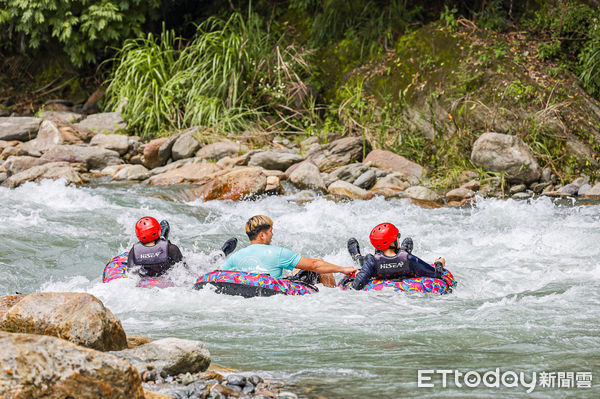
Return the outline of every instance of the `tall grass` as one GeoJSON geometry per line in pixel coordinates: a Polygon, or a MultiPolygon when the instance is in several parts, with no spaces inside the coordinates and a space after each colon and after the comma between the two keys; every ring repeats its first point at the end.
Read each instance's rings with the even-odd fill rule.
{"type": "Polygon", "coordinates": [[[175,38],[172,32],[164,31],[159,40],[150,35],[145,40],[129,40],[114,60],[115,67],[110,78],[107,92],[108,106],[117,106],[125,97],[129,100],[124,110],[124,117],[142,136],[151,137],[168,130],[200,125],[213,128],[216,132],[236,132],[256,126],[267,127],[295,126],[292,122],[303,115],[304,103],[309,97],[309,92],[304,80],[310,73],[307,60],[308,52],[296,46],[286,44],[286,35],[276,33],[271,26],[265,26],[258,15],[249,11],[247,18],[235,12],[226,20],[212,16],[199,26],[197,36],[185,46],[183,40],[175,38]]]}

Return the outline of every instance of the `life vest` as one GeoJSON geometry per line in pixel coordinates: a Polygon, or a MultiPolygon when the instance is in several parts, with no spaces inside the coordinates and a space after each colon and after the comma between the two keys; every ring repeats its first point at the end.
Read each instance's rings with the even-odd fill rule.
{"type": "Polygon", "coordinates": [[[376,266],[376,271],[375,278],[379,279],[390,280],[414,276],[409,266],[408,254],[406,251],[400,250],[395,256],[391,257],[385,256],[382,252],[378,251],[374,254],[374,258],[376,266]]]}
{"type": "Polygon", "coordinates": [[[168,240],[161,239],[153,246],[146,246],[141,243],[138,243],[133,246],[134,254],[134,262],[136,265],[147,266],[159,266],[166,265],[168,260],[168,240]]]}

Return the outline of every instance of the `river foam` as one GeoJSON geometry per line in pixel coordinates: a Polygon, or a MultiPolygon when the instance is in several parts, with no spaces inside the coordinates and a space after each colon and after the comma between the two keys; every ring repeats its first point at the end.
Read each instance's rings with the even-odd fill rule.
{"type": "MultiPolygon", "coordinates": [[[[493,388],[417,388],[417,369],[508,370],[531,372],[597,372],[600,365],[600,335],[597,326],[600,310],[600,264],[597,244],[600,240],[600,206],[560,205],[546,198],[529,201],[478,199],[474,207],[423,209],[405,199],[333,202],[320,198],[304,204],[284,196],[244,202],[225,201],[178,203],[163,199],[175,189],[135,185],[100,185],[75,188],[56,180],[28,184],[13,190],[0,188],[0,201],[5,205],[0,217],[0,295],[44,291],[81,291],[97,295],[121,320],[127,333],[140,333],[155,338],[174,336],[205,341],[215,362],[243,370],[257,370],[265,377],[278,378],[313,389],[308,396],[349,397],[493,396],[493,388]],[[209,290],[195,291],[190,288],[198,275],[212,269],[210,254],[232,235],[238,238],[241,247],[249,243],[243,232],[244,222],[254,214],[268,214],[275,222],[273,244],[342,265],[353,264],[345,248],[348,237],[357,237],[363,252],[373,251],[367,239],[373,225],[387,220],[396,224],[404,237],[413,236],[416,255],[429,262],[442,255],[459,283],[453,295],[437,296],[343,291],[325,288],[317,295],[302,297],[239,298],[218,295],[209,290]],[[172,240],[182,248],[190,269],[178,265],[172,272],[180,287],[160,290],[136,288],[133,279],[122,279],[104,285],[100,279],[107,260],[134,244],[134,222],[145,214],[170,221],[172,240]]],[[[596,379],[591,389],[536,388],[533,397],[597,397],[600,393],[596,379]]],[[[505,388],[499,392],[508,397],[529,396],[523,388],[505,388]]]]}

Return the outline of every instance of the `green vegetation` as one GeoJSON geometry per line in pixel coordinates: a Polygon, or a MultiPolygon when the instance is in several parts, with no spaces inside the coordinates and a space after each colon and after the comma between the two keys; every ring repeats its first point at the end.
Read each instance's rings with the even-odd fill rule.
{"type": "MultiPolygon", "coordinates": [[[[600,100],[600,26],[598,6],[586,1],[562,0],[516,2],[512,0],[470,0],[421,2],[414,0],[253,0],[228,1],[182,0],[105,0],[94,2],[87,0],[0,0],[0,51],[14,57],[51,57],[52,74],[36,74],[36,89],[31,92],[69,96],[89,83],[54,69],[66,59],[83,72],[99,66],[94,79],[108,87],[102,104],[106,110],[120,107],[133,133],[149,139],[200,124],[214,135],[260,132],[260,136],[291,133],[327,137],[328,133],[363,136],[379,148],[391,150],[425,166],[432,181],[453,184],[464,170],[480,171],[469,161],[472,144],[482,132],[493,131],[517,135],[530,145],[542,167],[549,167],[563,177],[582,172],[596,175],[595,161],[600,160],[600,117],[589,111],[591,99],[583,97],[579,87],[600,100]],[[591,150],[592,157],[578,162],[568,146],[576,141],[591,150]]],[[[11,63],[0,64],[0,74],[9,76],[11,63]]],[[[7,97],[0,87],[0,98],[7,97]]]]}
{"type": "Polygon", "coordinates": [[[233,13],[227,21],[213,16],[199,26],[196,38],[186,45],[170,31],[163,32],[159,40],[150,33],[147,38],[127,41],[114,60],[115,69],[112,74],[107,92],[107,106],[114,107],[127,99],[124,115],[132,126],[143,136],[150,137],[158,132],[199,125],[214,128],[218,133],[244,130],[258,124],[275,128],[298,128],[295,124],[307,111],[304,102],[310,100],[308,89],[304,81],[309,71],[306,55],[293,44],[286,44],[286,34],[278,35],[262,24],[262,18],[250,11],[247,18],[238,13],[233,13]]]}
{"type": "Polygon", "coordinates": [[[100,1],[74,0],[0,0],[0,39],[1,47],[18,50],[24,52],[26,48],[37,49],[44,46],[50,49],[59,48],[66,53],[73,64],[79,66],[101,60],[106,54],[106,46],[118,45],[125,39],[143,35],[142,26],[147,19],[161,4],[160,0],[104,0],[100,1]]]}

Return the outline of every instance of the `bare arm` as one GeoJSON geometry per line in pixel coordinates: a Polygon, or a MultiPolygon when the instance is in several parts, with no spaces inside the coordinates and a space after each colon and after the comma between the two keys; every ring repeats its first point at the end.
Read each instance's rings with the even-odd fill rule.
{"type": "Polygon", "coordinates": [[[344,267],[340,266],[327,262],[320,258],[311,258],[301,257],[300,262],[295,266],[300,269],[311,271],[319,273],[338,273],[349,274],[357,270],[353,267],[344,267]]]}

